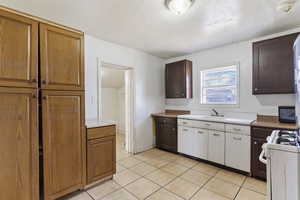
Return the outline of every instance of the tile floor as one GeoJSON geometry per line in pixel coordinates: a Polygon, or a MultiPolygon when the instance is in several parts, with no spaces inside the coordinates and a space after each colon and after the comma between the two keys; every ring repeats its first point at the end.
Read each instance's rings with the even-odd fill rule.
{"type": "Polygon", "coordinates": [[[122,138],[117,138],[117,144],[117,173],[113,179],[85,191],[73,194],[62,199],[64,200],[140,200],[144,199],[149,200],[266,200],[266,183],[261,181],[228,171],[203,163],[186,158],[182,156],[173,154],[156,149],[152,149],[148,151],[135,155],[131,155],[126,152],[122,146],[122,138]]]}

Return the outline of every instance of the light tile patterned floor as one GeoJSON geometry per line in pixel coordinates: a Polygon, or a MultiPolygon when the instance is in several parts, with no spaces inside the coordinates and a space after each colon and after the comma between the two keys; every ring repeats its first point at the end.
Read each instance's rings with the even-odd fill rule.
{"type": "Polygon", "coordinates": [[[80,193],[76,193],[62,199],[65,200],[155,200],[266,200],[266,183],[261,181],[225,170],[178,155],[155,149],[135,155],[131,155],[125,152],[121,146],[116,149],[118,154],[117,169],[117,173],[114,177],[114,179],[80,193]]]}

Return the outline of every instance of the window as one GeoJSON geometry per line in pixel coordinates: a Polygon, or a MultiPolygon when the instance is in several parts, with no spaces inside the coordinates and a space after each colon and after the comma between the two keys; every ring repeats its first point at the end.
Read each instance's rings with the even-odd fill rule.
{"type": "Polygon", "coordinates": [[[227,67],[217,68],[210,70],[201,71],[201,104],[226,104],[231,105],[238,104],[238,65],[232,65],[227,67]]]}

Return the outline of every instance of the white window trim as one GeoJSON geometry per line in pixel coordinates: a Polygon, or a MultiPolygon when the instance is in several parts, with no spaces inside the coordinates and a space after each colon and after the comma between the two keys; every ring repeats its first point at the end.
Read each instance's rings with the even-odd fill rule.
{"type": "Polygon", "coordinates": [[[199,99],[201,106],[210,107],[221,107],[235,108],[240,107],[240,63],[238,62],[233,62],[235,63],[231,63],[222,65],[199,70],[199,85],[198,83],[199,89],[199,99]],[[206,103],[202,103],[202,73],[200,72],[207,71],[205,72],[213,71],[217,71],[217,69],[220,69],[221,72],[223,68],[224,69],[229,67],[232,66],[236,66],[237,70],[237,75],[236,90],[237,94],[236,99],[236,104],[222,104],[206,103]]]}

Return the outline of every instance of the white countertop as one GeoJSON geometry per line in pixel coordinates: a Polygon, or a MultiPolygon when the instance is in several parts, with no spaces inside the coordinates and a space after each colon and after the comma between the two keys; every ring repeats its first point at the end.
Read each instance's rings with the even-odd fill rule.
{"type": "Polygon", "coordinates": [[[102,127],[107,126],[116,125],[116,122],[112,121],[106,121],[92,120],[88,120],[90,121],[86,121],[86,124],[87,128],[91,128],[102,127]]]}
{"type": "Polygon", "coordinates": [[[212,116],[202,115],[180,115],[179,114],[178,119],[184,119],[195,120],[204,121],[215,122],[231,124],[245,125],[249,125],[255,120],[249,119],[244,119],[221,117],[212,116]]]}

